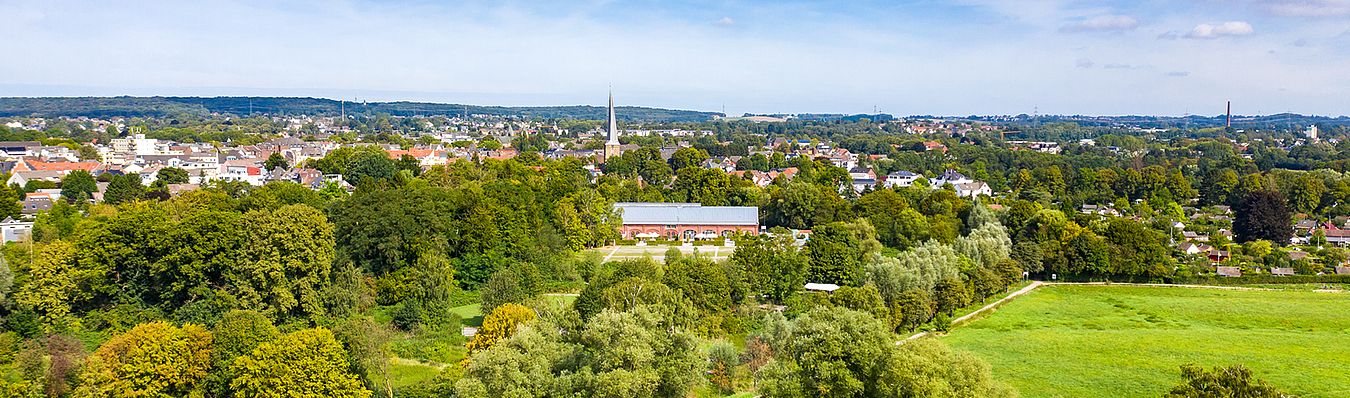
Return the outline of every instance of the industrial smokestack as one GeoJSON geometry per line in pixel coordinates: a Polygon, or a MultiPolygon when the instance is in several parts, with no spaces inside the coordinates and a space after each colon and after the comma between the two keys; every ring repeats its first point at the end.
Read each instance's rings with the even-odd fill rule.
{"type": "Polygon", "coordinates": [[[1231,108],[1231,101],[1227,101],[1226,114],[1226,128],[1232,129],[1231,128],[1231,119],[1232,115],[1231,108]]]}

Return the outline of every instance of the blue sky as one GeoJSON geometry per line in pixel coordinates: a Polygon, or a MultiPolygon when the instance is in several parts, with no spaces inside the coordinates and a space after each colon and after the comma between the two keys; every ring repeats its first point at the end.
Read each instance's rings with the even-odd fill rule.
{"type": "Polygon", "coordinates": [[[958,115],[995,114],[1219,114],[1228,99],[1239,114],[1297,113],[1350,115],[1350,0],[1177,0],[1173,1],[947,0],[812,2],[802,1],[481,1],[443,2],[345,1],[164,1],[93,2],[0,0],[0,96],[63,95],[275,95],[377,100],[407,100],[510,105],[602,104],[611,84],[621,104],[718,111],[768,113],[826,112],[958,115]]]}

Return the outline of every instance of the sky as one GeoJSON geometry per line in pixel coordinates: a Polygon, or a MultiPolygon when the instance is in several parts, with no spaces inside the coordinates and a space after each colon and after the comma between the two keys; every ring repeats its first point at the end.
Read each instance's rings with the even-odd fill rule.
{"type": "Polygon", "coordinates": [[[792,0],[658,1],[579,0],[567,1],[388,1],[366,0],[296,1],[0,1],[0,96],[165,95],[212,96],[236,95],[303,96],[375,101],[403,100],[498,105],[603,105],[612,87],[617,104],[740,113],[889,113],[897,115],[1008,115],[1024,114],[1151,115],[1222,114],[1225,101],[1232,101],[1235,115],[1286,113],[1350,115],[1350,0],[1140,0],[1098,1],[1032,0],[796,1],[792,0]]]}

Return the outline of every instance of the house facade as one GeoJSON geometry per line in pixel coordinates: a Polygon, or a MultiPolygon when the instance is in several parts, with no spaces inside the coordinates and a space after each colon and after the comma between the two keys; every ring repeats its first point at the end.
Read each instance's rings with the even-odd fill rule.
{"type": "Polygon", "coordinates": [[[697,203],[650,203],[620,202],[613,206],[621,213],[622,223],[620,234],[623,239],[650,239],[659,238],[689,240],[698,240],[723,238],[738,233],[759,234],[759,216],[757,207],[739,206],[703,206],[697,203]]]}

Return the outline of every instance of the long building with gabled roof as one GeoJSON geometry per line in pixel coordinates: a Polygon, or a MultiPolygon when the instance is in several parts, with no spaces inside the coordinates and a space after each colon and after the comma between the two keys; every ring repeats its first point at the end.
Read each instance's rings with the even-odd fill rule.
{"type": "Polygon", "coordinates": [[[759,216],[757,207],[745,206],[703,206],[697,203],[651,203],[621,202],[614,205],[621,213],[622,223],[620,234],[625,239],[653,239],[658,238],[688,240],[724,238],[738,233],[755,234],[759,233],[759,216]]]}

